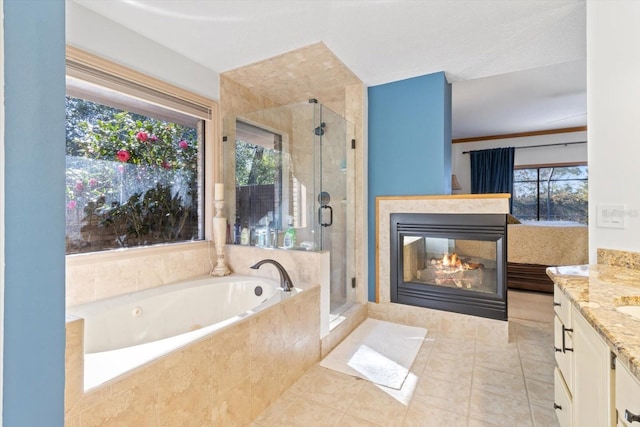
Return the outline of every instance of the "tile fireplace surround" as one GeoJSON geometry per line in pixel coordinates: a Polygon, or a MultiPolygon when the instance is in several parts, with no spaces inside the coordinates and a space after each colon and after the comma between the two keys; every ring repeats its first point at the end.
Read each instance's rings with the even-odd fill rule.
{"type": "Polygon", "coordinates": [[[390,253],[390,214],[395,213],[423,213],[446,214],[472,213],[485,214],[509,214],[509,194],[468,194],[464,195],[402,196],[376,197],[376,303],[369,303],[369,314],[375,318],[426,327],[434,332],[451,333],[460,336],[494,339],[505,342],[509,340],[509,322],[413,306],[392,303],[390,296],[390,253]]]}

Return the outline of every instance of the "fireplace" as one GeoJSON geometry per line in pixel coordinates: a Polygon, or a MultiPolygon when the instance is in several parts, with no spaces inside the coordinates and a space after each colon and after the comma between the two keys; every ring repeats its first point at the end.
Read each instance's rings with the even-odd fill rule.
{"type": "Polygon", "coordinates": [[[391,302],[454,312],[502,320],[507,320],[506,264],[506,214],[457,214],[395,213],[390,216],[391,248],[391,302]]]}

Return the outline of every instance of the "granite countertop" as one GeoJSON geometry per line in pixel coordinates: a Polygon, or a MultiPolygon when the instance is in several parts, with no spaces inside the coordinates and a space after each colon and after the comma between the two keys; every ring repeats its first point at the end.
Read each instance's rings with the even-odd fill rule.
{"type": "Polygon", "coordinates": [[[621,363],[640,381],[640,320],[635,319],[630,316],[617,311],[615,307],[621,305],[640,305],[640,270],[599,264],[593,265],[550,267],[546,270],[548,275],[605,341],[621,363]]]}

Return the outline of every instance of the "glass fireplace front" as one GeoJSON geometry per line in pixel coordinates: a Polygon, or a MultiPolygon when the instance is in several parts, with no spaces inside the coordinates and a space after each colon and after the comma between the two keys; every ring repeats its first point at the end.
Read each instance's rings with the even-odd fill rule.
{"type": "Polygon", "coordinates": [[[506,215],[500,214],[391,214],[391,302],[400,303],[506,320],[506,215]]]}

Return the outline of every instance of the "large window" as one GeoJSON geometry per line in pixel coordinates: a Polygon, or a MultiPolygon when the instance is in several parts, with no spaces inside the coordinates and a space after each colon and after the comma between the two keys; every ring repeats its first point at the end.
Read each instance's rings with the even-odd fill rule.
{"type": "Polygon", "coordinates": [[[546,165],[531,167],[519,167],[514,170],[513,215],[521,220],[546,221],[572,221],[586,224],[588,219],[588,166],[583,164],[564,165],[546,165]]]}
{"type": "MultiPolygon", "coordinates": [[[[277,134],[241,121],[236,121],[236,131],[235,157],[236,163],[236,222],[239,226],[252,228],[253,243],[250,238],[249,244],[254,244],[262,246],[272,246],[277,245],[276,236],[265,236],[269,232],[282,229],[281,217],[279,206],[282,199],[282,136],[277,134]]],[[[235,241],[239,243],[237,235],[235,241]]]]}
{"type": "Polygon", "coordinates": [[[166,106],[79,79],[67,76],[66,118],[67,129],[66,152],[66,249],[68,254],[100,251],[119,248],[198,240],[203,238],[203,163],[202,159],[205,120],[166,106]]]}

